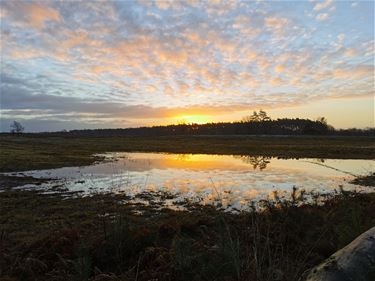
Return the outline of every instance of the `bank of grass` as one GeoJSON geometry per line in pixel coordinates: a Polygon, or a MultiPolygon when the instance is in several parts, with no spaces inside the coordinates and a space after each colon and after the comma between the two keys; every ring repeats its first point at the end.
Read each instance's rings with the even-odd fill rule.
{"type": "Polygon", "coordinates": [[[137,137],[81,137],[66,135],[32,134],[22,134],[18,135],[0,134],[0,172],[18,171],[53,168],[68,166],[74,166],[87,165],[100,159],[92,155],[96,153],[123,151],[186,153],[227,154],[295,158],[322,158],[327,159],[331,158],[346,159],[375,159],[375,137],[342,137],[320,136],[199,136],[137,137]]]}
{"type": "Polygon", "coordinates": [[[302,280],[308,270],[348,243],[361,233],[375,225],[375,194],[342,193],[330,196],[324,205],[307,204],[297,207],[301,202],[293,201],[263,202],[264,211],[235,214],[226,213],[208,206],[187,205],[187,211],[159,210],[156,205],[145,206],[131,203],[126,195],[102,194],[86,197],[65,193],[47,194],[36,191],[6,190],[0,193],[0,280],[102,280],[179,280],[184,281],[213,280],[302,280]]]}

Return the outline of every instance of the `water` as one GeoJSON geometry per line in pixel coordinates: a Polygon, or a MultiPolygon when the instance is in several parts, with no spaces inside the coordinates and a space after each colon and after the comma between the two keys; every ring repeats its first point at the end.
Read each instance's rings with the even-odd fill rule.
{"type": "MultiPolygon", "coordinates": [[[[368,191],[372,188],[361,187],[348,183],[357,175],[364,175],[375,170],[375,160],[332,160],[310,159],[283,159],[260,157],[220,155],[144,153],[108,153],[100,155],[105,157],[105,161],[84,167],[70,167],[55,169],[24,172],[21,174],[38,178],[55,178],[65,188],[71,191],[82,191],[88,194],[98,192],[124,192],[132,196],[145,192],[167,192],[176,195],[176,200],[193,199],[206,204],[220,201],[224,205],[231,208],[240,209],[249,204],[249,201],[270,198],[277,192],[278,196],[288,196],[294,187],[301,189],[323,193],[332,192],[341,188],[346,190],[368,191]]],[[[40,186],[46,188],[57,183],[50,183],[40,186]]]]}

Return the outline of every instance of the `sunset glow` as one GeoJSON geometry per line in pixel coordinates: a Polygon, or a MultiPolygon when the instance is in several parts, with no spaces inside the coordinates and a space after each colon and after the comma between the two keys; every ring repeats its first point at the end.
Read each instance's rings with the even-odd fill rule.
{"type": "Polygon", "coordinates": [[[332,125],[339,128],[356,127],[374,127],[374,1],[368,1],[230,1],[139,1],[1,1],[1,131],[7,131],[12,120],[18,120],[25,125],[27,131],[40,131],[91,128],[110,128],[179,123],[199,123],[240,120],[254,110],[265,109],[273,118],[284,117],[316,118],[324,115],[332,125]]]}
{"type": "Polygon", "coordinates": [[[175,118],[180,121],[177,123],[195,124],[203,124],[207,123],[212,122],[209,116],[199,115],[189,115],[191,116],[186,115],[184,116],[179,116],[175,118]]]}

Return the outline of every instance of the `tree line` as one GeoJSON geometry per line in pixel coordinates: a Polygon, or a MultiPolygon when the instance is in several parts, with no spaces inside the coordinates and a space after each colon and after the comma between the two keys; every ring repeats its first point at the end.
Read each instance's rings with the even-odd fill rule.
{"type": "Polygon", "coordinates": [[[315,120],[295,118],[280,118],[273,120],[265,111],[261,110],[258,112],[254,111],[251,115],[244,117],[241,121],[233,122],[224,122],[201,124],[184,124],[146,127],[119,129],[74,130],[70,131],[69,134],[88,136],[92,135],[97,136],[158,136],[181,135],[354,135],[375,136],[375,128],[368,129],[364,130],[358,129],[336,130],[333,126],[329,125],[325,117],[320,117],[315,120]]]}
{"type": "Polygon", "coordinates": [[[226,122],[202,124],[184,124],[161,126],[146,127],[119,129],[105,129],[83,130],[75,130],[69,131],[69,134],[80,135],[98,135],[102,136],[111,135],[115,136],[119,135],[130,136],[138,136],[181,135],[263,135],[317,135],[328,134],[332,128],[320,122],[296,118],[298,119],[281,119],[257,122],[226,122]]]}
{"type": "MultiPolygon", "coordinates": [[[[159,126],[131,128],[107,129],[89,129],[54,132],[54,134],[65,134],[81,136],[161,136],[184,135],[336,135],[359,136],[375,136],[375,128],[361,129],[346,129],[336,130],[333,126],[329,125],[325,117],[320,117],[315,120],[295,118],[283,118],[273,119],[267,115],[265,111],[261,110],[258,112],[254,111],[251,115],[244,117],[241,121],[233,122],[224,122],[201,124],[183,124],[159,126]]],[[[24,129],[20,123],[17,124],[13,123],[11,127],[13,133],[20,133],[24,129]]]]}

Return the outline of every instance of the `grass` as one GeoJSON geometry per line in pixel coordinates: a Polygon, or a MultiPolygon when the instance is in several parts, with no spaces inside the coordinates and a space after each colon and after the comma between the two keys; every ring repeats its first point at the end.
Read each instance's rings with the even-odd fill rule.
{"type": "MultiPolygon", "coordinates": [[[[328,196],[324,204],[308,203],[293,190],[290,202],[275,197],[275,201],[262,201],[263,207],[261,212],[250,211],[237,214],[227,213],[210,206],[204,206],[187,203],[185,211],[175,211],[168,209],[160,209],[160,205],[149,196],[142,197],[151,201],[149,206],[134,204],[126,194],[98,194],[88,197],[81,197],[79,193],[70,193],[56,187],[53,194],[34,190],[12,190],[19,182],[39,184],[43,181],[27,177],[20,179],[1,175],[0,184],[3,189],[0,193],[0,281],[59,280],[96,281],[119,280],[179,280],[183,281],[206,280],[230,281],[253,280],[257,281],[278,280],[302,280],[309,270],[375,224],[375,194],[342,193],[328,196]]],[[[257,155],[289,158],[293,157],[375,159],[374,138],[358,137],[273,137],[238,136],[188,136],[148,138],[144,137],[81,137],[34,134],[12,135],[2,134],[0,138],[0,172],[87,165],[99,159],[92,154],[113,151],[127,151],[257,155]]],[[[358,180],[364,184],[373,183],[374,175],[358,180]]]]}
{"type": "Polygon", "coordinates": [[[361,176],[356,177],[353,181],[352,179],[351,183],[353,184],[365,186],[370,186],[375,187],[375,172],[373,172],[367,175],[361,176]]]}
{"type": "Polygon", "coordinates": [[[42,183],[46,183],[51,179],[40,179],[29,176],[18,177],[10,175],[6,175],[0,174],[0,190],[4,187],[10,188],[12,187],[16,187],[28,184],[39,185],[44,184],[42,183]]]}
{"type": "Polygon", "coordinates": [[[274,136],[179,136],[157,137],[90,137],[58,136],[44,134],[25,134],[17,135],[1,134],[0,139],[0,172],[17,171],[87,165],[100,159],[92,155],[96,153],[123,151],[186,153],[224,154],[263,156],[289,158],[302,158],[375,159],[375,138],[369,137],[351,137],[301,136],[278,137],[274,136]]]}
{"type": "Polygon", "coordinates": [[[190,280],[260,280],[302,280],[309,270],[375,224],[375,194],[356,194],[348,193],[331,195],[324,205],[310,204],[291,201],[265,201],[263,212],[245,212],[238,214],[226,213],[209,206],[188,205],[187,211],[159,210],[154,206],[134,205],[126,195],[98,194],[90,197],[70,196],[66,193],[48,194],[36,191],[6,190],[0,193],[0,280],[96,280],[190,280]],[[139,215],[136,211],[142,211],[144,215],[139,215]]]}

